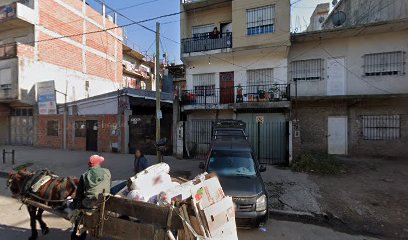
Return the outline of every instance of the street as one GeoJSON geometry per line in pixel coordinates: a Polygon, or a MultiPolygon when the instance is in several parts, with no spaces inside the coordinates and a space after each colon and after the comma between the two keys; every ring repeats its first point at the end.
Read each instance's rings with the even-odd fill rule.
{"type": "MultiPolygon", "coordinates": [[[[239,239],[258,240],[264,239],[283,240],[309,240],[329,239],[336,240],[357,240],[372,239],[359,236],[353,236],[333,231],[333,230],[321,227],[299,223],[271,220],[270,220],[264,230],[255,229],[253,230],[239,230],[239,239]]],[[[1,188],[0,195],[0,207],[2,211],[0,213],[0,235],[2,240],[11,240],[24,239],[28,238],[30,234],[29,219],[28,213],[24,207],[20,210],[21,204],[15,199],[11,198],[8,190],[1,188]]],[[[63,239],[67,239],[70,235],[71,224],[67,221],[47,213],[48,214],[44,214],[44,221],[47,223],[51,230],[49,235],[41,237],[40,240],[63,239]]],[[[5,186],[6,181],[3,177],[0,181],[0,186],[5,186]]]]}
{"type": "MultiPolygon", "coordinates": [[[[238,229],[239,239],[258,240],[256,239],[293,240],[300,239],[305,240],[334,239],[347,239],[354,240],[373,239],[360,236],[354,236],[334,231],[328,228],[300,223],[281,221],[270,219],[264,228],[248,230],[249,229],[238,229]]],[[[24,206],[15,199],[11,198],[9,190],[1,187],[0,194],[0,227],[1,240],[27,239],[30,235],[29,216],[24,206]],[[18,209],[22,206],[21,210],[18,209]]],[[[44,219],[51,229],[50,234],[39,239],[67,239],[70,234],[71,224],[65,220],[50,214],[46,213],[44,219]]],[[[32,162],[37,162],[36,166],[41,166],[42,159],[36,159],[36,154],[43,154],[46,149],[29,149],[24,156],[22,149],[19,149],[20,159],[24,159],[24,157],[31,157],[32,162]]],[[[78,170],[78,161],[71,161],[70,163],[65,162],[63,169],[55,167],[60,173],[65,172],[68,174],[75,174],[78,170]]],[[[86,152],[67,152],[60,160],[68,159],[74,156],[78,159],[87,154],[86,152]]],[[[0,178],[0,186],[7,186],[6,185],[6,178],[0,178]]],[[[49,151],[49,157],[59,153],[57,150],[49,151]]],[[[125,160],[127,155],[112,155],[120,158],[125,160]]],[[[120,169],[116,169],[112,164],[112,172],[120,172],[120,169]]],[[[49,167],[57,166],[59,162],[55,162],[49,167]]],[[[196,165],[197,164],[190,164],[190,168],[196,165]]],[[[189,169],[193,172],[197,169],[189,169]]],[[[117,165],[124,167],[121,163],[117,165]]]]}

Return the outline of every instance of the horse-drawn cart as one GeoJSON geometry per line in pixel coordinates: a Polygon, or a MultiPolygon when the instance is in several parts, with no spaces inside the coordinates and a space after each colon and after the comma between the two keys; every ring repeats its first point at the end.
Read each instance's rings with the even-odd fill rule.
{"type": "MultiPolygon", "coordinates": [[[[156,204],[140,201],[131,200],[127,198],[104,194],[100,194],[97,206],[94,210],[75,210],[73,216],[69,216],[66,210],[51,207],[34,200],[35,199],[25,199],[24,204],[47,211],[69,220],[79,222],[76,232],[80,237],[82,233],[87,233],[92,236],[97,238],[124,239],[178,239],[182,240],[203,239],[237,239],[234,212],[232,200],[230,197],[224,196],[217,177],[207,175],[204,181],[199,183],[192,183],[192,181],[181,184],[179,189],[184,189],[191,193],[188,198],[182,197],[181,194],[168,200],[167,203],[156,204]]],[[[75,239],[84,239],[79,237],[75,239]]]]}

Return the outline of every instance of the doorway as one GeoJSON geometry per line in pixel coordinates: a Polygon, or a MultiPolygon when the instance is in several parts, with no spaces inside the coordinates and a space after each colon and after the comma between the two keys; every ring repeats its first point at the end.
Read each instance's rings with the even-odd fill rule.
{"type": "Polygon", "coordinates": [[[224,73],[220,73],[220,103],[223,104],[233,103],[234,101],[234,72],[222,72],[224,73]]]}
{"type": "Polygon", "coordinates": [[[96,120],[87,120],[86,123],[87,128],[86,135],[86,150],[89,151],[98,151],[98,121],[96,120]]]}
{"type": "Polygon", "coordinates": [[[347,153],[347,117],[345,116],[338,116],[334,117],[328,117],[328,154],[339,155],[346,155],[347,153]]]}
{"type": "Polygon", "coordinates": [[[328,74],[327,81],[327,95],[331,96],[336,95],[345,95],[346,86],[345,79],[346,74],[345,71],[345,61],[344,57],[337,57],[339,58],[334,58],[328,59],[327,64],[327,76],[328,74]]]}

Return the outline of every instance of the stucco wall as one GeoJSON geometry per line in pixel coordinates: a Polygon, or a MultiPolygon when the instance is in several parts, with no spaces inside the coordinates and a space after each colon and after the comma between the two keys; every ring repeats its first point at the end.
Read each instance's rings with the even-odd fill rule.
{"type": "MultiPolygon", "coordinates": [[[[364,60],[363,55],[367,54],[396,51],[408,51],[408,31],[401,31],[397,32],[391,32],[374,34],[370,34],[362,36],[342,38],[340,32],[336,38],[326,40],[297,43],[293,43],[289,52],[288,62],[296,60],[303,60],[320,58],[324,60],[323,64],[324,70],[323,75],[324,79],[315,81],[298,81],[297,88],[298,96],[327,96],[327,60],[333,57],[344,57],[346,66],[345,75],[346,95],[384,94],[397,93],[408,93],[408,83],[406,74],[401,75],[383,76],[364,76],[364,68],[363,70],[364,60]]],[[[295,84],[292,84],[292,94],[295,94],[295,84]]],[[[408,70],[405,63],[405,73],[408,70]]],[[[405,62],[408,57],[405,53],[405,62]]]]}

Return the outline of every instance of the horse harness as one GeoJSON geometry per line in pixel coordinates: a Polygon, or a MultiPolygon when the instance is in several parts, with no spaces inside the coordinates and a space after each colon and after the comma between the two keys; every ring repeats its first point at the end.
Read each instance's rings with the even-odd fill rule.
{"type": "Polygon", "coordinates": [[[62,203],[66,201],[65,196],[67,190],[67,186],[70,182],[76,191],[77,187],[72,178],[69,177],[61,178],[54,174],[48,170],[39,170],[29,177],[27,177],[20,190],[20,195],[26,197],[30,196],[42,201],[46,203],[62,203]],[[59,199],[53,199],[53,194],[54,190],[59,184],[59,199]],[[45,191],[41,188],[46,187],[45,191]]]}

